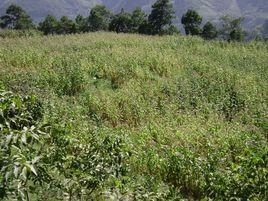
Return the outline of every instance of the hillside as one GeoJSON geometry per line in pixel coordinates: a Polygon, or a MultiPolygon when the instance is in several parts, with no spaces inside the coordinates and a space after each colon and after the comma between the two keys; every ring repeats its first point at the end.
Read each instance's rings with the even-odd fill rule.
{"type": "MultiPolygon", "coordinates": [[[[22,1],[18,0],[2,0],[0,4],[0,14],[3,13],[5,8],[12,3],[15,3],[22,6],[26,10],[28,11],[35,21],[39,21],[44,18],[47,14],[52,14],[58,17],[65,15],[72,17],[74,17],[79,14],[87,15],[91,7],[97,4],[104,4],[114,11],[118,12],[122,8],[128,11],[132,10],[138,6],[142,7],[144,10],[149,12],[152,4],[154,3],[154,0],[135,0],[137,1],[129,0],[82,0],[75,1],[69,0],[56,0],[52,1],[44,0],[26,0],[22,1]]],[[[225,14],[229,14],[235,16],[245,16],[246,18],[245,26],[252,28],[263,24],[265,19],[268,19],[268,1],[264,0],[224,0],[226,1],[218,0],[174,0],[174,6],[178,17],[177,21],[179,24],[179,19],[182,15],[187,9],[192,8],[196,9],[207,20],[214,20],[225,14]]]]}
{"type": "Polygon", "coordinates": [[[225,200],[264,200],[267,193],[267,181],[268,145],[267,141],[268,85],[268,44],[263,42],[252,42],[245,44],[214,41],[208,42],[196,37],[170,36],[163,37],[105,33],[92,33],[76,35],[5,39],[0,39],[0,159],[1,170],[0,175],[0,185],[0,196],[7,195],[14,198],[25,194],[31,200],[142,200],[221,200],[224,196],[225,200]],[[30,98],[25,95],[35,96],[30,98]]]}

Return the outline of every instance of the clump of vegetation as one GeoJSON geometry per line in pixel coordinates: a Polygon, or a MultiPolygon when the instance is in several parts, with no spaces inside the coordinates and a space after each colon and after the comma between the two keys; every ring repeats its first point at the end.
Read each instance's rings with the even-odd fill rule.
{"type": "Polygon", "coordinates": [[[31,18],[22,8],[18,6],[13,4],[8,7],[6,11],[6,14],[0,17],[0,27],[3,28],[9,28],[17,30],[33,29],[35,27],[31,18]]]}
{"type": "Polygon", "coordinates": [[[221,17],[222,27],[220,31],[223,39],[227,40],[228,41],[236,41],[240,42],[243,41],[246,35],[246,32],[243,30],[241,25],[244,19],[243,17],[238,18],[234,18],[228,15],[226,16],[221,17]]]}
{"type": "Polygon", "coordinates": [[[100,136],[100,133],[93,133],[92,136],[87,136],[87,139],[83,138],[84,143],[76,144],[79,140],[66,135],[67,129],[60,128],[55,125],[50,126],[42,124],[43,113],[41,103],[33,96],[17,96],[10,92],[1,90],[0,97],[0,129],[1,133],[0,156],[1,156],[0,165],[1,174],[0,199],[18,199],[22,200],[41,199],[45,199],[48,195],[54,198],[68,196],[70,200],[77,199],[89,198],[94,191],[96,189],[108,179],[115,182],[128,173],[128,165],[125,160],[130,157],[130,153],[126,148],[126,146],[121,137],[105,136],[100,136]],[[41,189],[42,193],[37,193],[41,189]]]}
{"type": "Polygon", "coordinates": [[[232,133],[233,136],[226,135],[225,139],[222,139],[217,142],[213,142],[210,140],[203,141],[204,152],[200,153],[196,150],[183,146],[177,147],[173,150],[168,152],[167,161],[167,181],[169,182],[175,187],[186,197],[196,199],[198,200],[202,198],[220,199],[224,197],[227,199],[231,199],[234,197],[241,199],[259,199],[266,195],[267,191],[266,183],[267,171],[265,168],[267,162],[267,147],[265,142],[256,149],[255,143],[259,143],[259,137],[257,133],[245,133],[232,133]],[[236,154],[240,152],[238,157],[236,154]]]}
{"type": "Polygon", "coordinates": [[[196,11],[192,10],[188,10],[182,17],[181,22],[183,24],[185,31],[186,35],[200,35],[201,33],[201,31],[200,26],[202,22],[202,18],[196,11]]]}
{"type": "Polygon", "coordinates": [[[42,118],[42,108],[40,103],[33,97],[24,97],[16,96],[10,92],[2,90],[0,92],[0,129],[1,133],[0,137],[1,141],[0,148],[0,157],[1,155],[0,166],[1,173],[0,177],[1,181],[0,192],[0,197],[2,198],[6,197],[25,200],[29,198],[29,192],[36,182],[43,180],[38,177],[37,171],[43,165],[40,161],[41,155],[47,134],[42,131],[42,127],[39,123],[42,118]]]}
{"type": "MultiPolygon", "coordinates": [[[[201,38],[188,36],[148,36],[97,32],[99,33],[41,37],[0,39],[0,67],[1,92],[0,103],[0,135],[1,141],[0,160],[1,198],[8,200],[13,198],[31,200],[103,200],[107,199],[124,200],[170,200],[191,199],[195,200],[222,199],[266,200],[267,194],[267,114],[268,108],[267,43],[254,41],[245,44],[233,42],[215,41],[205,41],[201,38]]],[[[212,30],[210,25],[206,30],[212,30]]]]}
{"type": "Polygon", "coordinates": [[[42,32],[35,30],[31,29],[33,30],[18,30],[2,29],[4,30],[0,30],[0,38],[14,38],[31,37],[42,36],[43,34],[42,32]]]}

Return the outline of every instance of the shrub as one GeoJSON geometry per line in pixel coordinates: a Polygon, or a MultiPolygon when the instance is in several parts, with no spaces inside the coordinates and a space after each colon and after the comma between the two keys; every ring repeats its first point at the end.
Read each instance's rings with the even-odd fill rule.
{"type": "Polygon", "coordinates": [[[3,198],[28,200],[36,198],[44,200],[47,195],[46,189],[57,198],[59,194],[61,198],[66,193],[70,200],[78,198],[91,198],[93,192],[110,179],[111,182],[120,182],[129,170],[128,162],[130,155],[129,149],[122,137],[117,137],[113,135],[99,132],[92,133],[87,139],[72,138],[70,126],[66,126],[52,125],[48,127],[41,124],[42,118],[42,106],[38,100],[33,96],[22,97],[2,90],[0,94],[0,129],[1,133],[0,137],[1,141],[0,148],[0,177],[1,181],[0,190],[0,197],[3,198]]]}
{"type": "Polygon", "coordinates": [[[1,90],[0,93],[0,137],[1,141],[0,148],[0,177],[1,181],[0,190],[0,197],[2,198],[6,197],[20,199],[24,200],[25,199],[29,200],[29,191],[33,188],[36,181],[42,181],[39,177],[39,173],[41,164],[40,159],[42,156],[42,152],[44,141],[47,136],[47,134],[42,131],[43,129],[40,123],[42,116],[42,106],[35,97],[31,96],[22,97],[14,95],[13,93],[1,90]]]}

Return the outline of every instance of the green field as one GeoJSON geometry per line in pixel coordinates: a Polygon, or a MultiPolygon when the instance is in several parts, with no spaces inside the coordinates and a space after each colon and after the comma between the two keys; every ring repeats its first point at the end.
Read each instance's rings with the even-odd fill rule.
{"type": "MultiPolygon", "coordinates": [[[[43,130],[50,136],[43,143],[41,158],[35,166],[37,177],[31,168],[27,169],[27,181],[21,182],[31,200],[162,200],[179,200],[183,199],[202,200],[266,200],[268,195],[268,143],[268,43],[252,42],[246,44],[215,41],[209,42],[197,37],[173,36],[162,37],[106,33],[105,32],[75,35],[5,39],[0,39],[0,83],[2,91],[11,91],[16,95],[24,96],[29,95],[36,96],[42,106],[42,119],[37,123],[47,126],[43,130]]],[[[8,196],[19,196],[10,187],[8,196]]],[[[0,179],[4,180],[5,176],[1,172],[0,179]]]]}

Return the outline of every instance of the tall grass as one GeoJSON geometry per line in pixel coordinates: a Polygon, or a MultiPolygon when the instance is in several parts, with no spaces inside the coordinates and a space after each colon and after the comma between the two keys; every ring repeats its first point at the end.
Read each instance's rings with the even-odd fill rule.
{"type": "MultiPolygon", "coordinates": [[[[105,180],[98,177],[99,186],[94,189],[94,192],[87,196],[97,199],[253,199],[262,200],[267,196],[267,133],[268,133],[268,43],[252,42],[246,44],[205,41],[196,37],[166,36],[167,37],[101,33],[80,34],[79,35],[0,39],[0,78],[5,88],[19,94],[36,94],[44,106],[44,121],[53,127],[53,135],[60,135],[65,140],[72,142],[68,146],[77,147],[95,143],[97,147],[103,146],[93,140],[97,136],[103,139],[113,136],[124,138],[128,152],[126,164],[121,165],[129,170],[105,180]]],[[[49,196],[62,195],[65,193],[63,189],[56,193],[51,189],[51,195],[44,188],[33,194],[47,200],[49,196]]],[[[93,158],[82,158],[84,153],[81,150],[74,153],[58,143],[58,151],[71,156],[81,151],[81,158],[76,163],[93,158]]],[[[85,178],[91,173],[82,173],[78,167],[75,175],[69,174],[64,177],[75,183],[78,178],[85,178]]],[[[66,168],[75,171],[75,168],[67,165],[66,168]]]]}

